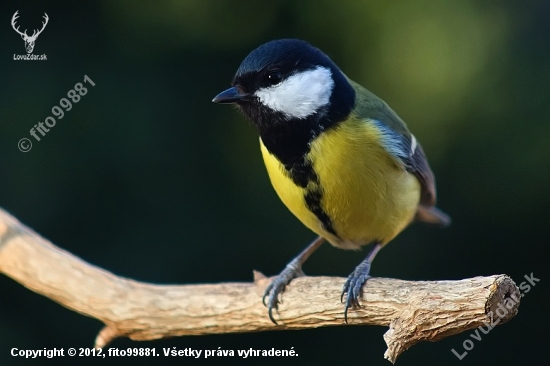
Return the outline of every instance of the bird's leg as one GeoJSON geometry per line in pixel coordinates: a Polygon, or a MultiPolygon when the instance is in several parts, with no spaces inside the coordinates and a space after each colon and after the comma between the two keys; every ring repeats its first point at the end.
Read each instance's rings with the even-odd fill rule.
{"type": "Polygon", "coordinates": [[[348,309],[360,307],[359,300],[362,294],[362,288],[365,283],[370,277],[369,273],[371,264],[374,258],[382,246],[380,243],[376,243],[376,244],[365,260],[360,263],[356,268],[348,277],[344,285],[340,300],[343,300],[344,295],[347,295],[345,306],[345,321],[347,324],[347,317],[348,309]]]}
{"type": "Polygon", "coordinates": [[[271,283],[265,290],[262,301],[268,308],[269,317],[274,324],[277,324],[272,313],[273,309],[277,309],[279,301],[277,296],[284,291],[286,286],[290,283],[292,279],[305,275],[301,268],[303,264],[309,257],[325,240],[323,237],[319,236],[311,243],[297,256],[290,262],[289,262],[285,268],[271,283]],[[266,304],[266,298],[268,299],[266,304]]]}

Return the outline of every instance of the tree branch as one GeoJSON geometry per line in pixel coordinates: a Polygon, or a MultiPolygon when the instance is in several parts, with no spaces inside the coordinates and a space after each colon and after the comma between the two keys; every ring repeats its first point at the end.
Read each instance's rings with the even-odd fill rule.
{"type": "MultiPolygon", "coordinates": [[[[135,340],[149,340],[176,336],[312,328],[324,326],[344,325],[343,306],[340,301],[340,294],[345,279],[333,277],[305,277],[296,279],[287,287],[278,311],[278,327],[272,324],[260,299],[270,279],[255,271],[254,283],[232,283],[189,285],[162,285],[142,283],[117,276],[87,263],[55,246],[22,224],[0,208],[0,271],[31,290],[43,295],[74,311],[101,321],[106,325],[96,338],[95,347],[103,347],[116,338],[125,336],[135,340]]],[[[506,274],[452,281],[407,281],[383,278],[369,279],[362,298],[363,308],[351,310],[348,316],[350,324],[390,326],[384,337],[388,347],[384,356],[393,363],[401,353],[420,341],[435,341],[485,324],[500,304],[508,304],[508,313],[499,323],[505,323],[518,313],[520,295],[516,284],[506,274]]]]}

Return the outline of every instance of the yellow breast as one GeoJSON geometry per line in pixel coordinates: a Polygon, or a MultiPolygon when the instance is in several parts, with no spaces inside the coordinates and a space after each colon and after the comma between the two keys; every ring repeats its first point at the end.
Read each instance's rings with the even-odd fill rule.
{"type": "Polygon", "coordinates": [[[318,178],[321,192],[321,207],[330,219],[337,236],[327,232],[316,215],[309,210],[305,201],[306,189],[295,185],[283,166],[275,156],[271,154],[260,139],[263,158],[272,184],[280,198],[289,209],[304,225],[336,246],[344,248],[355,249],[374,241],[379,241],[383,244],[388,242],[407,226],[414,217],[420,198],[420,185],[417,179],[410,173],[382,147],[380,134],[374,124],[353,118],[336,127],[320,134],[311,144],[311,149],[307,156],[318,178]]]}

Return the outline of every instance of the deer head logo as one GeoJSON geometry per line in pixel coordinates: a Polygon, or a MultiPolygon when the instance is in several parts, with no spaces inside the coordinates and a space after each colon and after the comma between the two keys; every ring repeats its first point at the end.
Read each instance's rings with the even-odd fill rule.
{"type": "Polygon", "coordinates": [[[34,30],[31,36],[26,35],[26,28],[24,32],[19,31],[19,27],[16,28],[16,20],[19,16],[18,15],[18,10],[13,16],[11,23],[14,30],[19,34],[20,34],[25,43],[26,52],[30,54],[33,51],[36,39],[46,26],[48,22],[49,18],[45,12],[44,19],[45,17],[45,22],[42,22],[42,29],[38,30],[34,30]]]}

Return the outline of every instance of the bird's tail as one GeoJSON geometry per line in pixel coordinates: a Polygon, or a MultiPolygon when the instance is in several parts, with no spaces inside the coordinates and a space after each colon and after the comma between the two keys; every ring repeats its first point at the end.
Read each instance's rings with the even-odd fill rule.
{"type": "Polygon", "coordinates": [[[418,221],[433,225],[436,225],[444,227],[451,225],[451,220],[450,216],[445,213],[434,206],[430,207],[421,205],[419,205],[416,213],[415,220],[418,221]]]}

